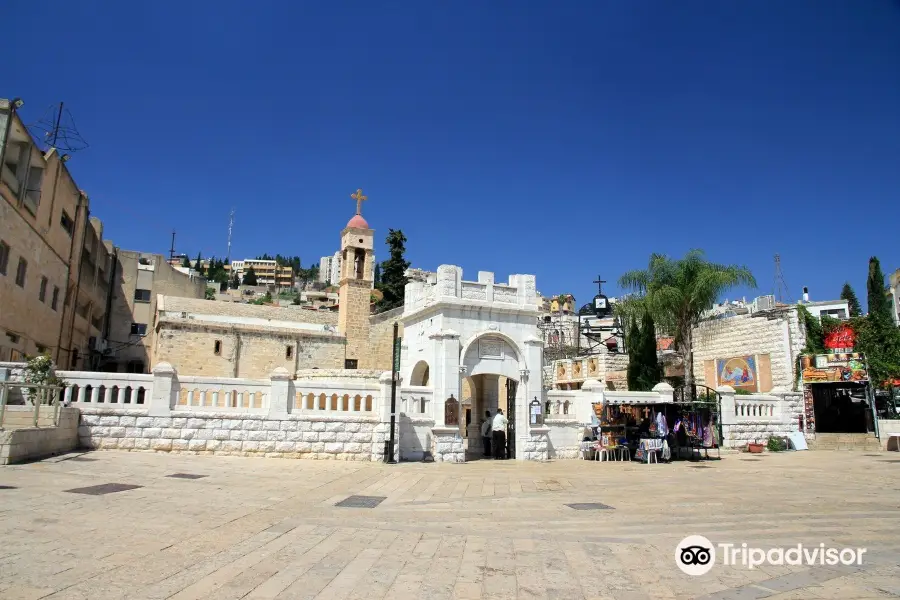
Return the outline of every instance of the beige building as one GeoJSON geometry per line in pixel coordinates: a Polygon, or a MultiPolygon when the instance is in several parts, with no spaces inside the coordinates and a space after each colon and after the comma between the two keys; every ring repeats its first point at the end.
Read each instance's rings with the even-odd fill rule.
{"type": "Polygon", "coordinates": [[[162,255],[124,250],[110,247],[114,259],[113,288],[110,300],[109,325],[105,333],[106,347],[103,353],[102,371],[148,373],[151,362],[153,332],[157,305],[157,298],[161,295],[199,299],[203,303],[207,282],[203,277],[183,273],[170,265],[162,255]]]}
{"type": "Polygon", "coordinates": [[[256,275],[258,285],[273,285],[279,287],[292,287],[294,280],[294,275],[292,267],[279,265],[275,260],[246,259],[242,260],[232,261],[228,271],[234,270],[242,281],[245,274],[251,267],[256,275]]]}
{"type": "MultiPolygon", "coordinates": [[[[309,369],[336,369],[387,370],[391,369],[393,322],[399,318],[402,308],[375,316],[371,314],[371,297],[374,272],[373,231],[358,213],[350,221],[341,233],[342,268],[338,310],[312,310],[299,306],[282,307],[176,298],[162,291],[157,303],[151,357],[152,365],[165,361],[175,366],[179,374],[267,379],[275,368],[282,367],[293,373],[309,369]]],[[[249,261],[234,261],[234,268],[246,268],[249,261]]]]}
{"type": "Polygon", "coordinates": [[[78,187],[65,165],[66,158],[52,148],[43,153],[16,112],[19,103],[0,99],[0,246],[0,360],[21,360],[24,356],[48,352],[58,364],[70,368],[91,368],[105,320],[105,299],[107,294],[110,258],[102,244],[102,225],[99,220],[89,218],[89,199],[78,187]]]}

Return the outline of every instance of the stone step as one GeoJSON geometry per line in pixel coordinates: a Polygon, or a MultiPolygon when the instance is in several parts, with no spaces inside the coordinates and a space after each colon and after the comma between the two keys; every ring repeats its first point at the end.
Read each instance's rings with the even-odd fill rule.
{"type": "Polygon", "coordinates": [[[882,450],[881,442],[872,434],[824,433],[818,433],[814,440],[808,440],[808,447],[812,450],[844,450],[878,452],[882,450]]]}

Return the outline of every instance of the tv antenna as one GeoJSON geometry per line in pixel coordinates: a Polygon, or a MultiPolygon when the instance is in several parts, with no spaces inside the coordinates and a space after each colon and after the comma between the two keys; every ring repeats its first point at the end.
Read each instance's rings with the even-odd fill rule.
{"type": "Polygon", "coordinates": [[[70,111],[64,107],[64,102],[60,102],[58,106],[54,105],[50,106],[40,120],[27,126],[37,138],[43,140],[45,151],[51,148],[55,148],[65,162],[74,153],[89,147],[89,145],[80,134],[70,111]]]}
{"type": "Polygon", "coordinates": [[[232,232],[234,220],[234,210],[232,207],[230,214],[228,230],[228,236],[226,258],[226,264],[230,264],[230,254],[231,246],[232,232]]]}
{"type": "Polygon", "coordinates": [[[781,263],[780,254],[775,254],[774,257],[775,268],[774,279],[774,284],[776,296],[776,300],[781,303],[783,303],[788,294],[788,287],[784,278],[781,263]]]}

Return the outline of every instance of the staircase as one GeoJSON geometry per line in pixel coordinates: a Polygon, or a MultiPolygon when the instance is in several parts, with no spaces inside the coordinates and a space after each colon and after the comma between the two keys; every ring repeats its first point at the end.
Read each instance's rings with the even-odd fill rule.
{"type": "Polygon", "coordinates": [[[855,451],[878,452],[882,450],[881,442],[871,433],[816,433],[815,440],[808,440],[808,446],[810,450],[846,450],[855,451]]]}

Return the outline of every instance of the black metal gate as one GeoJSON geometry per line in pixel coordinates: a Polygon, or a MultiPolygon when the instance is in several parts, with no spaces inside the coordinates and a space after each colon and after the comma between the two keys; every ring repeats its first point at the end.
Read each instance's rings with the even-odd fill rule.
{"type": "Polygon", "coordinates": [[[507,393],[507,417],[508,421],[506,434],[507,448],[507,458],[511,459],[515,459],[515,439],[516,403],[517,381],[508,378],[506,383],[507,393]]]}

